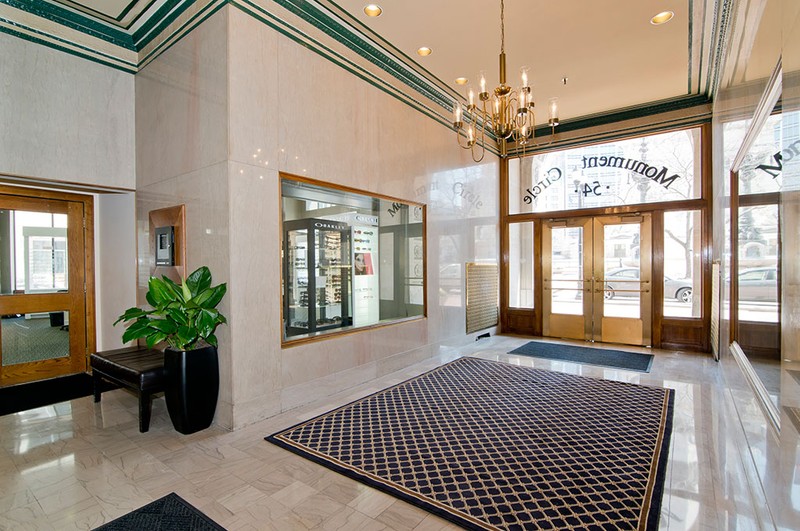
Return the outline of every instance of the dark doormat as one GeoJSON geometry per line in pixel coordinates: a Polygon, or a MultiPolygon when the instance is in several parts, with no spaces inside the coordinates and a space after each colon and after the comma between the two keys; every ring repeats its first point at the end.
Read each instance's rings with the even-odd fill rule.
{"type": "Polygon", "coordinates": [[[639,353],[572,345],[557,344],[538,341],[531,341],[509,352],[509,354],[516,354],[553,360],[558,360],[644,372],[650,372],[654,356],[650,354],[643,354],[639,353]]]}
{"type": "Polygon", "coordinates": [[[120,517],[97,528],[95,530],[110,531],[200,531],[225,531],[224,528],[173,492],[153,502],[120,517]]]}
{"type": "Polygon", "coordinates": [[[87,372],[72,375],[48,379],[35,382],[19,384],[0,388],[0,415],[5,415],[67,401],[92,395],[93,391],[92,378],[87,372]]]}
{"type": "Polygon", "coordinates": [[[562,529],[633,529],[655,531],[658,527],[672,427],[674,390],[580,376],[474,358],[462,358],[267,437],[271,442],[347,476],[395,496],[471,530],[562,529]]]}

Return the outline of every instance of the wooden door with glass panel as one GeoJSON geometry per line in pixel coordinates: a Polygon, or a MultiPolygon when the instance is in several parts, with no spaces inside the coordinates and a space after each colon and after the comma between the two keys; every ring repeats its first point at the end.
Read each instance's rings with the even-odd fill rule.
{"type": "Polygon", "coordinates": [[[86,326],[84,202],[0,194],[0,386],[15,384],[86,371],[87,334],[86,326]]]}
{"type": "Polygon", "coordinates": [[[651,295],[651,216],[647,214],[631,216],[602,216],[543,222],[542,252],[543,294],[543,335],[551,337],[641,345],[651,345],[652,312],[651,295]]]}

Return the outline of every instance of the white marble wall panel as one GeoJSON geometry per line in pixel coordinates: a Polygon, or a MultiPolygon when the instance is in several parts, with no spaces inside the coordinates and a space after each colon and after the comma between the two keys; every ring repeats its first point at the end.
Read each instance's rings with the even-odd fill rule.
{"type": "Polygon", "coordinates": [[[263,23],[236,10],[232,10],[228,23],[230,36],[246,35],[246,38],[231,38],[228,46],[229,78],[229,160],[268,169],[277,170],[279,149],[277,136],[278,130],[276,121],[283,103],[277,96],[280,78],[277,68],[278,56],[278,34],[273,31],[263,31],[263,23]]]}
{"type": "Polygon", "coordinates": [[[227,9],[218,12],[139,72],[136,77],[136,144],[137,186],[142,187],[227,160],[228,146],[228,77],[227,54],[227,9]]]}
{"type": "Polygon", "coordinates": [[[280,411],[278,391],[282,385],[280,341],[282,332],[280,297],[281,270],[280,253],[280,186],[277,172],[253,165],[230,162],[229,190],[230,202],[230,238],[229,242],[230,274],[228,301],[231,310],[229,324],[231,335],[232,374],[234,378],[233,402],[238,406],[258,398],[262,408],[243,415],[255,414],[260,419],[280,411]]]}
{"type": "MultiPolygon", "coordinates": [[[[149,211],[184,204],[186,210],[187,274],[204,264],[210,268],[215,285],[224,282],[230,283],[229,236],[229,216],[228,161],[219,163],[146,186],[141,186],[137,193],[137,238],[140,243],[140,253],[144,249],[140,242],[149,242],[149,211]]],[[[220,393],[215,424],[229,428],[233,426],[233,388],[232,327],[221,325],[216,334],[219,340],[220,393]]],[[[146,257],[140,256],[138,302],[143,305],[148,277],[153,270],[140,262],[150,262],[153,249],[146,249],[146,257]]],[[[227,296],[218,307],[226,317],[231,317],[232,296],[227,296]]],[[[168,143],[168,139],[161,140],[168,143]]]]}
{"type": "Polygon", "coordinates": [[[131,189],[135,187],[134,144],[134,75],[121,72],[78,57],[5,34],[0,34],[0,173],[51,180],[131,189]]]}
{"type": "Polygon", "coordinates": [[[434,341],[466,342],[464,299],[442,311],[438,295],[440,239],[454,235],[446,258],[461,263],[476,260],[475,225],[487,224],[496,228],[487,240],[489,258],[497,259],[497,164],[491,155],[478,166],[455,143],[454,133],[391,96],[236,10],[229,10],[230,119],[231,199],[231,282],[238,287],[232,297],[235,428],[271,414],[277,389],[281,392],[281,408],[293,407],[341,388],[329,389],[326,383],[335,374],[353,374],[361,378],[403,367],[435,352],[434,341]],[[277,170],[428,205],[428,319],[366,331],[289,348],[281,349],[278,221],[280,214],[277,170]],[[452,183],[481,188],[487,200],[477,208],[453,197],[452,183]],[[256,290],[243,301],[235,295],[245,289],[256,290]],[[264,250],[252,249],[257,242],[268,242],[264,250]],[[252,253],[268,252],[270,256],[252,257],[252,253]],[[250,407],[260,402],[264,408],[250,407]],[[441,194],[439,187],[451,190],[441,194]]]}
{"type": "Polygon", "coordinates": [[[95,196],[95,263],[96,281],[95,286],[97,350],[102,351],[121,347],[122,325],[113,326],[114,321],[129,307],[136,305],[136,288],[132,280],[136,278],[136,237],[135,194],[99,194],[95,196]]]}

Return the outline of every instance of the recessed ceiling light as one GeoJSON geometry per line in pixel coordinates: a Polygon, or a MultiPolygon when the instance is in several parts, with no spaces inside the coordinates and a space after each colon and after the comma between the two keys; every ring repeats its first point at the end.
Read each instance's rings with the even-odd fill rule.
{"type": "Polygon", "coordinates": [[[369,4],[364,7],[364,13],[368,16],[372,17],[376,17],[380,16],[382,12],[382,8],[375,4],[369,4]]]}
{"type": "Polygon", "coordinates": [[[468,83],[468,79],[465,77],[460,77],[455,79],[455,83],[458,85],[465,85],[468,83]]]}
{"type": "Polygon", "coordinates": [[[670,11],[664,11],[659,13],[651,18],[650,23],[654,25],[661,25],[666,23],[670,21],[674,16],[674,12],[670,11]]]}
{"type": "Polygon", "coordinates": [[[432,50],[428,47],[423,46],[417,49],[417,54],[421,56],[427,56],[431,54],[432,50]]]}

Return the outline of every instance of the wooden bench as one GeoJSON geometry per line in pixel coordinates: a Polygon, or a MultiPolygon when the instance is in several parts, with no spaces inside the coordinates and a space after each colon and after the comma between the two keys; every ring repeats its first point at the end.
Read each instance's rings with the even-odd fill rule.
{"type": "Polygon", "coordinates": [[[110,382],[116,387],[120,386],[132,390],[139,396],[139,431],[143,433],[149,430],[153,393],[164,392],[164,356],[163,352],[136,346],[94,353],[90,357],[90,365],[92,369],[94,389],[94,401],[99,402],[101,398],[103,380],[110,382]]]}

